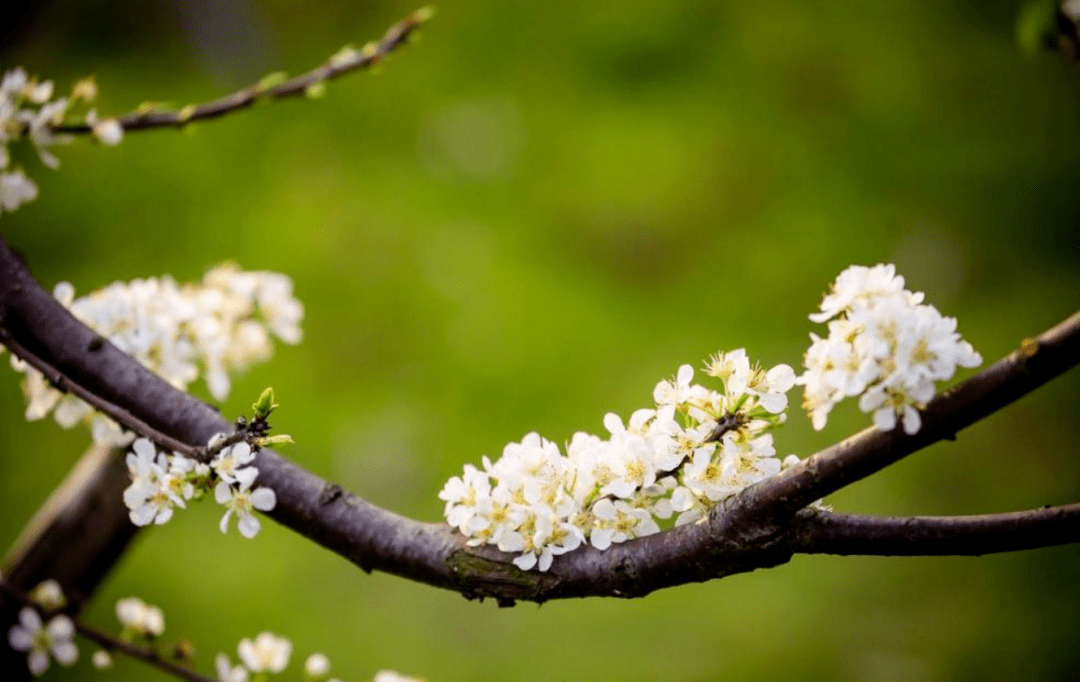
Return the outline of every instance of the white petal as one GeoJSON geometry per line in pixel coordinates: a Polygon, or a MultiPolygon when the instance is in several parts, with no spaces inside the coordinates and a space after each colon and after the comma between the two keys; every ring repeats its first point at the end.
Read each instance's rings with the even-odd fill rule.
{"type": "Polygon", "coordinates": [[[15,651],[27,651],[31,649],[33,645],[33,639],[30,633],[18,626],[14,626],[9,630],[8,637],[9,644],[15,651]]]}
{"type": "Polygon", "coordinates": [[[75,663],[78,658],[78,650],[75,644],[69,640],[55,643],[50,649],[57,662],[64,666],[69,666],[75,663]]]}
{"type": "Polygon", "coordinates": [[[238,654],[242,662],[253,672],[257,672],[262,670],[262,666],[254,644],[250,639],[244,638],[238,645],[238,654]]]}
{"type": "Polygon", "coordinates": [[[75,630],[72,620],[67,615],[58,615],[49,622],[47,629],[49,636],[53,639],[69,639],[74,636],[75,630]]]}
{"type": "Polygon", "coordinates": [[[145,526],[150,524],[154,519],[156,513],[155,508],[149,505],[144,504],[129,513],[129,517],[134,525],[139,526],[145,526]]]}
{"type": "Polygon", "coordinates": [[[604,417],[603,422],[605,427],[612,435],[624,432],[625,428],[621,419],[616,413],[607,413],[604,417]]]}
{"type": "Polygon", "coordinates": [[[248,467],[237,470],[235,470],[233,474],[236,480],[239,485],[240,489],[245,490],[249,488],[255,480],[258,474],[257,468],[253,467],[248,467]]]}
{"type": "Polygon", "coordinates": [[[793,369],[785,363],[774,367],[769,370],[766,375],[766,382],[772,391],[785,392],[789,390],[794,386],[795,380],[795,374],[793,369]]]}
{"type": "Polygon", "coordinates": [[[136,454],[142,457],[149,457],[151,458],[157,453],[151,441],[146,438],[139,438],[134,442],[132,447],[136,454]]]}
{"type": "Polygon", "coordinates": [[[219,524],[219,528],[222,534],[227,533],[229,524],[229,519],[232,512],[231,508],[225,512],[219,524]]]}
{"type": "Polygon", "coordinates": [[[165,523],[170,520],[173,513],[173,508],[167,506],[161,508],[156,515],[154,521],[157,526],[165,523]]]}
{"type": "Polygon", "coordinates": [[[537,561],[536,555],[530,552],[521,555],[513,559],[513,563],[519,568],[524,571],[531,570],[536,565],[537,561]]]}
{"type": "Polygon", "coordinates": [[[614,531],[607,529],[593,529],[590,535],[591,544],[598,550],[605,550],[611,545],[614,531]]]}
{"type": "Polygon", "coordinates": [[[225,504],[231,500],[233,496],[232,490],[228,483],[223,481],[219,481],[216,486],[214,491],[215,497],[215,501],[219,504],[225,504]]]}
{"type": "Polygon", "coordinates": [[[891,408],[886,408],[875,411],[873,417],[875,425],[882,431],[888,431],[894,429],[896,425],[896,412],[891,408]]]}
{"type": "Polygon", "coordinates": [[[232,454],[235,462],[239,465],[246,464],[254,459],[254,454],[251,450],[250,445],[246,442],[240,442],[232,447],[232,454]]]}
{"type": "Polygon", "coordinates": [[[553,559],[552,551],[543,551],[539,558],[538,567],[540,571],[545,572],[550,569],[553,559]]]}
{"type": "Polygon", "coordinates": [[[142,506],[154,491],[154,487],[143,480],[136,480],[124,491],[122,498],[125,504],[130,510],[134,510],[142,506]]]}
{"type": "Polygon", "coordinates": [[[35,676],[40,676],[49,666],[49,658],[46,652],[40,649],[35,649],[28,655],[28,666],[31,673],[35,676]]]}
{"type": "Polygon", "coordinates": [[[19,617],[20,625],[29,633],[35,633],[42,628],[42,621],[36,610],[30,607],[24,607],[20,610],[19,617]]]}
{"type": "Polygon", "coordinates": [[[907,435],[914,435],[921,429],[921,418],[918,412],[911,406],[905,406],[903,418],[903,424],[904,430],[907,435]]]}
{"type": "Polygon", "coordinates": [[[598,518],[604,520],[611,520],[615,518],[616,512],[615,507],[611,500],[606,498],[604,498],[596,502],[592,509],[593,514],[598,518]]]}
{"type": "Polygon", "coordinates": [[[693,377],[694,371],[692,366],[688,364],[684,364],[679,368],[677,376],[677,382],[681,385],[689,385],[689,384],[693,377]]]}
{"type": "Polygon", "coordinates": [[[759,404],[768,412],[774,414],[780,413],[786,409],[788,401],[787,396],[783,393],[768,393],[759,397],[759,404]]]}
{"type": "Polygon", "coordinates": [[[249,539],[253,538],[260,531],[260,523],[256,517],[250,514],[244,514],[239,517],[238,527],[242,536],[249,539]]]}
{"type": "Polygon", "coordinates": [[[276,496],[273,490],[265,487],[261,487],[252,492],[251,497],[252,504],[255,509],[262,511],[270,511],[276,506],[276,496]]]}

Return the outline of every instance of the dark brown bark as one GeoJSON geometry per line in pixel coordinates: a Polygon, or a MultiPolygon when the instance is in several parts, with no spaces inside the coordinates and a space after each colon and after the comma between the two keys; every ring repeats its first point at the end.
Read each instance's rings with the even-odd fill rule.
{"type": "MultiPolygon", "coordinates": [[[[557,558],[549,572],[522,572],[509,562],[510,557],[490,548],[465,548],[464,538],[444,524],[421,523],[381,509],[308,472],[267,449],[258,453],[259,483],[274,488],[279,503],[269,516],[369,571],[378,570],[457,591],[468,597],[491,597],[505,604],[521,599],[533,601],[584,596],[639,597],[657,589],[782,564],[798,551],[806,551],[807,513],[794,517],[803,506],[940,439],[953,437],[956,432],[1061,373],[1080,360],[1080,318],[1077,314],[976,376],[933,400],[924,413],[924,430],[915,436],[869,429],[815,455],[774,478],[747,489],[713,509],[706,521],[613,546],[603,552],[587,547],[557,558]]],[[[47,376],[66,378],[101,399],[106,412],[120,420],[130,414],[157,431],[195,447],[215,433],[231,427],[214,409],[175,389],[81,325],[34,281],[20,260],[0,240],[0,340],[27,348],[43,363],[47,376]]]]}
{"type": "Polygon", "coordinates": [[[1080,503],[1024,511],[995,514],[941,517],[878,517],[831,513],[807,514],[800,522],[792,535],[791,546],[797,553],[818,554],[907,556],[950,555],[974,556],[993,553],[1023,550],[1080,542],[1080,503]]]}
{"type": "MultiPolygon", "coordinates": [[[[70,612],[76,613],[101,582],[139,530],[129,521],[127,509],[122,501],[122,493],[130,482],[122,451],[101,445],[90,448],[26,527],[3,561],[4,583],[26,593],[44,580],[53,579],[60,584],[70,603],[70,612]]],[[[0,670],[19,671],[28,679],[24,653],[0,645],[0,670]]],[[[15,621],[22,602],[0,592],[0,633],[6,637],[6,627],[15,621]]]]}

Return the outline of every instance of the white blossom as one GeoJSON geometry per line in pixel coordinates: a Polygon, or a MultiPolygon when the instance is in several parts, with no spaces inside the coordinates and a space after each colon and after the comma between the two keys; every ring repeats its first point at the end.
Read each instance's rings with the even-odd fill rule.
{"type": "Polygon", "coordinates": [[[820,307],[822,312],[809,316],[815,322],[828,322],[829,335],[823,338],[811,333],[812,343],[804,358],[805,371],[795,382],[805,387],[804,404],[815,429],[824,428],[830,410],[844,398],[858,396],[860,410],[872,412],[875,425],[881,430],[892,430],[899,422],[910,436],[921,428],[920,410],[934,395],[936,382],[952,379],[957,367],[976,367],[983,359],[956,331],[956,319],[942,316],[934,307],[923,303],[924,294],[904,289],[904,277],[897,275],[892,264],[871,267],[852,266],[840,274],[820,307]]]}
{"type": "Polygon", "coordinates": [[[292,643],[288,639],[276,636],[269,632],[262,632],[253,640],[245,638],[238,644],[238,654],[242,662],[251,672],[256,673],[266,671],[279,674],[288,664],[292,649],[292,643]]]}
{"type": "MultiPolygon", "coordinates": [[[[27,140],[37,153],[43,164],[52,169],[59,167],[59,159],[49,150],[52,146],[72,142],[73,136],[54,132],[54,127],[62,124],[72,104],[77,100],[89,101],[96,93],[96,85],[88,79],[75,84],[70,97],[62,97],[52,100],[55,88],[53,82],[29,77],[25,70],[20,67],[5,73],[0,81],[0,171],[7,169],[12,159],[7,145],[27,140]]],[[[37,186],[19,168],[0,173],[0,212],[15,210],[21,204],[35,199],[38,193],[37,186]]],[[[122,138],[122,129],[116,119],[98,120],[96,112],[90,110],[85,119],[94,135],[105,144],[116,145],[122,138]]]]}
{"type": "MultiPolygon", "coordinates": [[[[126,462],[133,481],[124,492],[123,499],[129,510],[130,519],[137,526],[166,523],[172,516],[174,507],[185,508],[185,498],[191,499],[193,490],[185,475],[194,463],[179,457],[181,464],[171,466],[166,455],[158,452],[149,439],[141,438],[134,442],[132,452],[127,455],[126,462]]],[[[173,462],[178,461],[174,455],[173,462]]]]}
{"type": "MultiPolygon", "coordinates": [[[[182,391],[202,375],[214,399],[224,400],[231,390],[230,376],[270,357],[272,335],[288,343],[297,343],[302,336],[299,325],[304,309],[292,294],[292,281],[286,276],[269,272],[246,272],[229,263],[209,271],[200,284],[179,285],[170,277],[137,279],[125,284],[118,282],[81,298],[75,298],[73,286],[65,282],[57,284],[53,295],[87,326],[182,391]]],[[[13,367],[24,374],[22,388],[28,402],[26,413],[27,420],[41,419],[50,413],[63,428],[89,422],[95,442],[126,446],[133,436],[74,396],[64,395],[50,385],[38,371],[13,359],[13,367]]],[[[0,205],[3,200],[4,174],[0,173],[0,205]]]]}
{"type": "Polygon", "coordinates": [[[793,369],[783,364],[767,370],[751,365],[743,349],[715,356],[705,373],[722,380],[723,392],[694,383],[692,366],[682,365],[673,380],[661,381],[654,390],[655,407],[636,410],[626,422],[612,412],[603,417],[608,439],[581,432],[574,434],[563,455],[558,445],[530,432],[518,443],[509,443],[494,464],[484,456],[482,469],[466,464],[462,476],[451,478],[440,493],[447,521],[467,537],[467,545],[491,544],[516,555],[512,561],[520,570],[549,570],[556,557],[587,543],[598,549],[660,531],[658,521],[678,514],[677,525],[701,518],[711,506],[751,484],[781,471],[768,430],[785,420],[786,394],[795,381],[793,369]]]}
{"type": "Polygon", "coordinates": [[[218,653],[215,658],[215,668],[219,682],[247,682],[249,677],[249,671],[242,664],[238,664],[234,667],[225,653],[218,653]]]}
{"type": "Polygon", "coordinates": [[[45,625],[36,611],[30,607],[23,607],[19,613],[19,623],[10,629],[8,635],[9,645],[17,651],[25,651],[28,655],[28,666],[31,673],[36,676],[40,675],[49,667],[50,655],[61,665],[66,666],[74,664],[78,657],[78,651],[72,640],[75,633],[74,624],[67,615],[56,615],[45,625]]]}
{"type": "Polygon", "coordinates": [[[99,649],[92,654],[91,660],[95,669],[101,670],[110,669],[113,665],[113,660],[111,655],[107,650],[99,649]]]}
{"type": "Polygon", "coordinates": [[[252,514],[252,510],[269,511],[276,505],[276,497],[272,489],[261,487],[249,492],[251,482],[242,485],[238,488],[233,488],[224,481],[219,481],[215,489],[215,500],[226,507],[226,511],[221,520],[219,527],[223,535],[228,529],[230,516],[235,512],[237,516],[239,533],[246,538],[252,538],[260,531],[260,521],[252,514]]]}
{"type": "Polygon", "coordinates": [[[371,682],[423,682],[418,678],[410,677],[394,671],[388,670],[377,671],[371,682]]]}
{"type": "Polygon", "coordinates": [[[85,116],[86,124],[91,127],[93,135],[101,142],[106,145],[113,146],[118,145],[122,140],[124,131],[118,120],[114,119],[109,119],[99,120],[95,109],[90,109],[85,116]]]}
{"type": "MultiPolygon", "coordinates": [[[[38,186],[20,169],[0,173],[0,212],[16,210],[21,204],[37,199],[38,194],[38,186]]],[[[7,159],[5,150],[4,162],[5,167],[7,159]]]]}
{"type": "Polygon", "coordinates": [[[37,585],[29,594],[31,600],[46,610],[54,610],[59,609],[66,605],[66,598],[60,585],[56,580],[48,579],[37,585]]]}
{"type": "Polygon", "coordinates": [[[118,600],[115,609],[118,620],[125,629],[133,633],[150,637],[156,637],[163,634],[165,627],[164,615],[159,607],[146,604],[143,600],[137,597],[129,597],[118,600]]]}
{"type": "Polygon", "coordinates": [[[258,473],[257,468],[242,466],[254,461],[255,455],[248,443],[242,441],[222,449],[209,464],[219,478],[227,483],[250,487],[258,473]]]}
{"type": "Polygon", "coordinates": [[[320,678],[328,674],[330,667],[330,661],[324,654],[316,652],[310,655],[305,662],[305,671],[307,675],[313,678],[320,678]]]}

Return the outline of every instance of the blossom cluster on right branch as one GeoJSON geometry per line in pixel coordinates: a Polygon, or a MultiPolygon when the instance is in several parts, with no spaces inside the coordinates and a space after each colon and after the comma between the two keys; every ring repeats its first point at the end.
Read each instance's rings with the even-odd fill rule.
{"type": "Polygon", "coordinates": [[[811,334],[813,343],[803,359],[807,370],[798,378],[787,364],[766,370],[750,363],[743,349],[717,355],[705,366],[705,373],[719,381],[719,390],[692,383],[694,368],[683,364],[673,380],[659,382],[654,391],[655,408],[634,411],[626,425],[615,413],[604,417],[608,438],[577,432],[563,452],[558,445],[531,432],[521,442],[508,444],[494,463],[484,456],[482,469],[466,464],[462,476],[451,478],[440,493],[447,522],[467,536],[469,545],[493,544],[503,551],[519,554],[512,562],[523,570],[549,570],[554,557],[588,543],[598,549],[660,531],[658,521],[676,516],[676,525],[697,521],[719,502],[799,461],[796,455],[778,460],[770,431],[786,421],[787,391],[798,383],[805,387],[804,404],[816,429],[823,429],[830,409],[845,397],[858,396],[861,410],[872,413],[876,427],[887,431],[902,423],[906,433],[913,434],[922,426],[918,411],[934,395],[937,381],[951,379],[958,367],[975,367],[983,359],[956,331],[956,319],[944,317],[932,306],[923,304],[923,294],[904,290],[904,281],[892,265],[852,266],[840,274],[812,320],[830,323],[827,339],[811,334]]]}
{"type": "Polygon", "coordinates": [[[976,367],[982,363],[982,356],[956,332],[956,319],[942,316],[935,307],[923,303],[924,293],[905,290],[903,277],[896,274],[894,264],[880,264],[872,267],[851,266],[838,276],[820,307],[821,312],[809,315],[813,322],[828,322],[829,335],[824,339],[811,332],[812,343],[803,360],[807,371],[797,379],[805,388],[804,405],[816,430],[822,429],[832,408],[846,397],[859,396],[859,408],[865,412],[873,412],[874,425],[883,430],[892,430],[900,420],[906,433],[912,435],[921,428],[921,419],[918,412],[935,394],[937,381],[952,379],[957,367],[976,367]]]}

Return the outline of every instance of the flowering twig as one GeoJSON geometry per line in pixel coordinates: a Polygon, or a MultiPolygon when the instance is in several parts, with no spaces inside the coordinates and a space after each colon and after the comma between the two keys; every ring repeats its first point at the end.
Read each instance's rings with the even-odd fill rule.
{"type": "MultiPolygon", "coordinates": [[[[935,441],[947,438],[1080,362],[1080,312],[1039,337],[1023,342],[1021,349],[931,401],[922,412],[923,430],[910,437],[901,429],[885,432],[869,429],[811,457],[775,477],[745,490],[713,508],[706,520],[613,546],[603,552],[588,546],[557,558],[547,573],[521,571],[510,563],[511,556],[487,547],[467,548],[463,537],[444,524],[421,523],[378,508],[263,448],[256,461],[261,483],[276,491],[278,503],[269,516],[368,570],[380,570],[475,597],[489,596],[503,602],[589,596],[641,596],[657,589],[782,564],[798,552],[811,550],[806,539],[814,526],[798,509],[935,441]]],[[[0,239],[0,328],[87,390],[128,411],[154,428],[186,443],[203,443],[216,433],[229,430],[229,424],[212,408],[177,390],[106,342],[94,351],[87,346],[96,336],[37,284],[21,262],[0,239]]],[[[1038,545],[1058,544],[1060,538],[1043,536],[1038,545]]],[[[919,523],[909,521],[918,539],[919,523]]],[[[904,521],[893,526],[903,534],[904,521]]]]}
{"type": "MultiPolygon", "coordinates": [[[[182,127],[192,122],[214,118],[251,106],[260,99],[274,100],[310,94],[327,81],[354,70],[371,67],[377,64],[398,47],[407,42],[408,36],[432,15],[432,10],[425,8],[414,12],[388,29],[381,40],[369,44],[359,51],[346,49],[334,56],[327,63],[272,87],[260,82],[230,95],[197,105],[190,105],[174,111],[137,110],[119,117],[117,121],[125,132],[166,127],[182,127]]],[[[92,133],[92,127],[84,123],[53,126],[54,133],[92,133]]]]}
{"type": "MultiPolygon", "coordinates": [[[[164,659],[151,649],[134,645],[112,636],[84,623],[74,620],[73,623],[75,632],[87,639],[95,642],[108,651],[117,651],[137,660],[142,661],[165,672],[190,682],[216,682],[213,678],[202,675],[188,668],[164,659]]],[[[35,609],[45,619],[65,612],[65,609],[45,609],[26,593],[12,586],[6,579],[0,581],[0,592],[22,605],[35,609]]]]}
{"type": "Polygon", "coordinates": [[[216,682],[214,678],[207,677],[188,668],[166,660],[150,649],[133,645],[75,620],[75,628],[78,634],[97,643],[109,651],[117,651],[137,660],[144,662],[165,672],[190,682],[216,682]]]}

